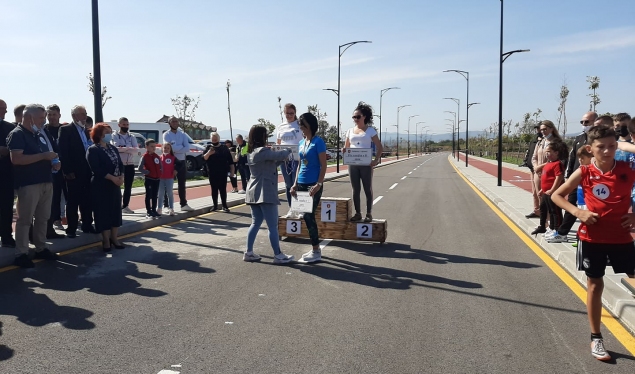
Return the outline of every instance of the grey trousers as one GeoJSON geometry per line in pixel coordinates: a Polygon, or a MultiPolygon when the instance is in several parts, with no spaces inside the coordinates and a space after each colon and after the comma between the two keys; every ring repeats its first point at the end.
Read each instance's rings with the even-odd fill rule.
{"type": "Polygon", "coordinates": [[[18,216],[15,233],[16,238],[16,255],[28,254],[29,250],[29,230],[32,222],[33,224],[33,241],[37,251],[44,249],[46,245],[47,222],[50,216],[53,193],[53,183],[42,183],[40,184],[30,185],[21,187],[17,190],[18,202],[17,206],[18,216]]]}
{"type": "Polygon", "coordinates": [[[350,180],[353,192],[353,201],[355,213],[361,213],[360,206],[360,200],[361,188],[363,187],[366,198],[366,210],[368,215],[372,212],[373,198],[372,182],[373,170],[373,166],[364,166],[350,165],[348,168],[350,180]]]}

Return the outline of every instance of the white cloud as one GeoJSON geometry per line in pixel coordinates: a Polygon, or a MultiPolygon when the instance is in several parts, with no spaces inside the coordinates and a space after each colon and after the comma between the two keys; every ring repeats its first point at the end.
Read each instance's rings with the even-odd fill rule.
{"type": "Polygon", "coordinates": [[[592,52],[607,51],[635,46],[635,27],[621,27],[619,28],[605,29],[568,35],[544,41],[536,48],[531,50],[543,55],[556,55],[586,53],[592,52]]]}

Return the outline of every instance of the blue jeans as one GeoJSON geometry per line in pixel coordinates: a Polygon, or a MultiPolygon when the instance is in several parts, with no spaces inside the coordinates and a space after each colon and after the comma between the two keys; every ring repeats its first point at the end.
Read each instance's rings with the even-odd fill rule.
{"type": "Polygon", "coordinates": [[[294,161],[287,161],[281,164],[280,167],[281,173],[283,177],[285,183],[287,200],[289,207],[291,206],[291,199],[290,188],[294,185],[298,166],[298,161],[292,160],[294,161]]]}
{"type": "Polygon", "coordinates": [[[167,195],[168,205],[169,209],[174,209],[174,198],[173,189],[174,179],[160,179],[158,194],[159,198],[158,207],[160,208],[164,206],[164,199],[167,195]]]}
{"type": "Polygon", "coordinates": [[[269,239],[275,255],[281,254],[279,243],[278,222],[278,205],[270,203],[263,203],[261,204],[249,204],[252,214],[252,222],[248,230],[247,243],[247,252],[253,252],[253,245],[263,220],[267,223],[269,234],[269,239]]]}

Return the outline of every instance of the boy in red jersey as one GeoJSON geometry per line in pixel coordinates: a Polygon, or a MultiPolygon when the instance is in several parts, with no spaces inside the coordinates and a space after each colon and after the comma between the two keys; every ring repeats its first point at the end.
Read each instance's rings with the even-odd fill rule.
{"type": "Polygon", "coordinates": [[[562,160],[566,158],[568,154],[567,147],[562,141],[554,140],[546,148],[546,155],[549,161],[543,168],[541,176],[541,190],[537,192],[540,197],[540,224],[532,233],[534,235],[547,232],[552,233],[557,231],[562,221],[562,210],[554,204],[551,198],[553,194],[560,186],[564,180],[564,167],[562,160]],[[549,231],[546,228],[546,222],[548,214],[550,223],[549,231]]]}
{"type": "Polygon", "coordinates": [[[578,231],[579,242],[577,260],[578,270],[584,270],[587,276],[587,311],[591,329],[591,354],[599,360],[606,361],[612,359],[605,349],[600,329],[602,304],[603,280],[608,257],[615,273],[626,273],[631,279],[635,275],[635,246],[630,231],[635,223],[635,215],[628,213],[630,205],[630,193],[635,181],[635,172],[627,162],[615,161],[615,153],[618,147],[613,127],[597,126],[588,131],[587,147],[594,157],[590,165],[581,165],[555,193],[552,197],[554,203],[582,221],[578,231]],[[583,188],[587,210],[582,210],[567,201],[566,196],[579,185],[583,188]]]}

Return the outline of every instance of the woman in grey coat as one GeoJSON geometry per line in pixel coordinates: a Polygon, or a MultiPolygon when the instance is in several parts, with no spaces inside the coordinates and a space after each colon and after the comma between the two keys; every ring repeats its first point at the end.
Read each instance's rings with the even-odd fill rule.
{"type": "Polygon", "coordinates": [[[249,149],[247,158],[251,176],[248,182],[245,198],[245,203],[251,208],[252,216],[252,223],[248,231],[247,242],[247,248],[242,260],[249,262],[260,261],[261,257],[253,252],[253,245],[263,220],[267,222],[270,242],[274,252],[274,263],[283,264],[292,261],[294,257],[283,254],[280,249],[278,227],[278,208],[279,204],[278,191],[277,163],[286,160],[289,156],[292,150],[274,151],[267,147],[267,128],[255,124],[251,129],[249,135],[249,149]]]}

